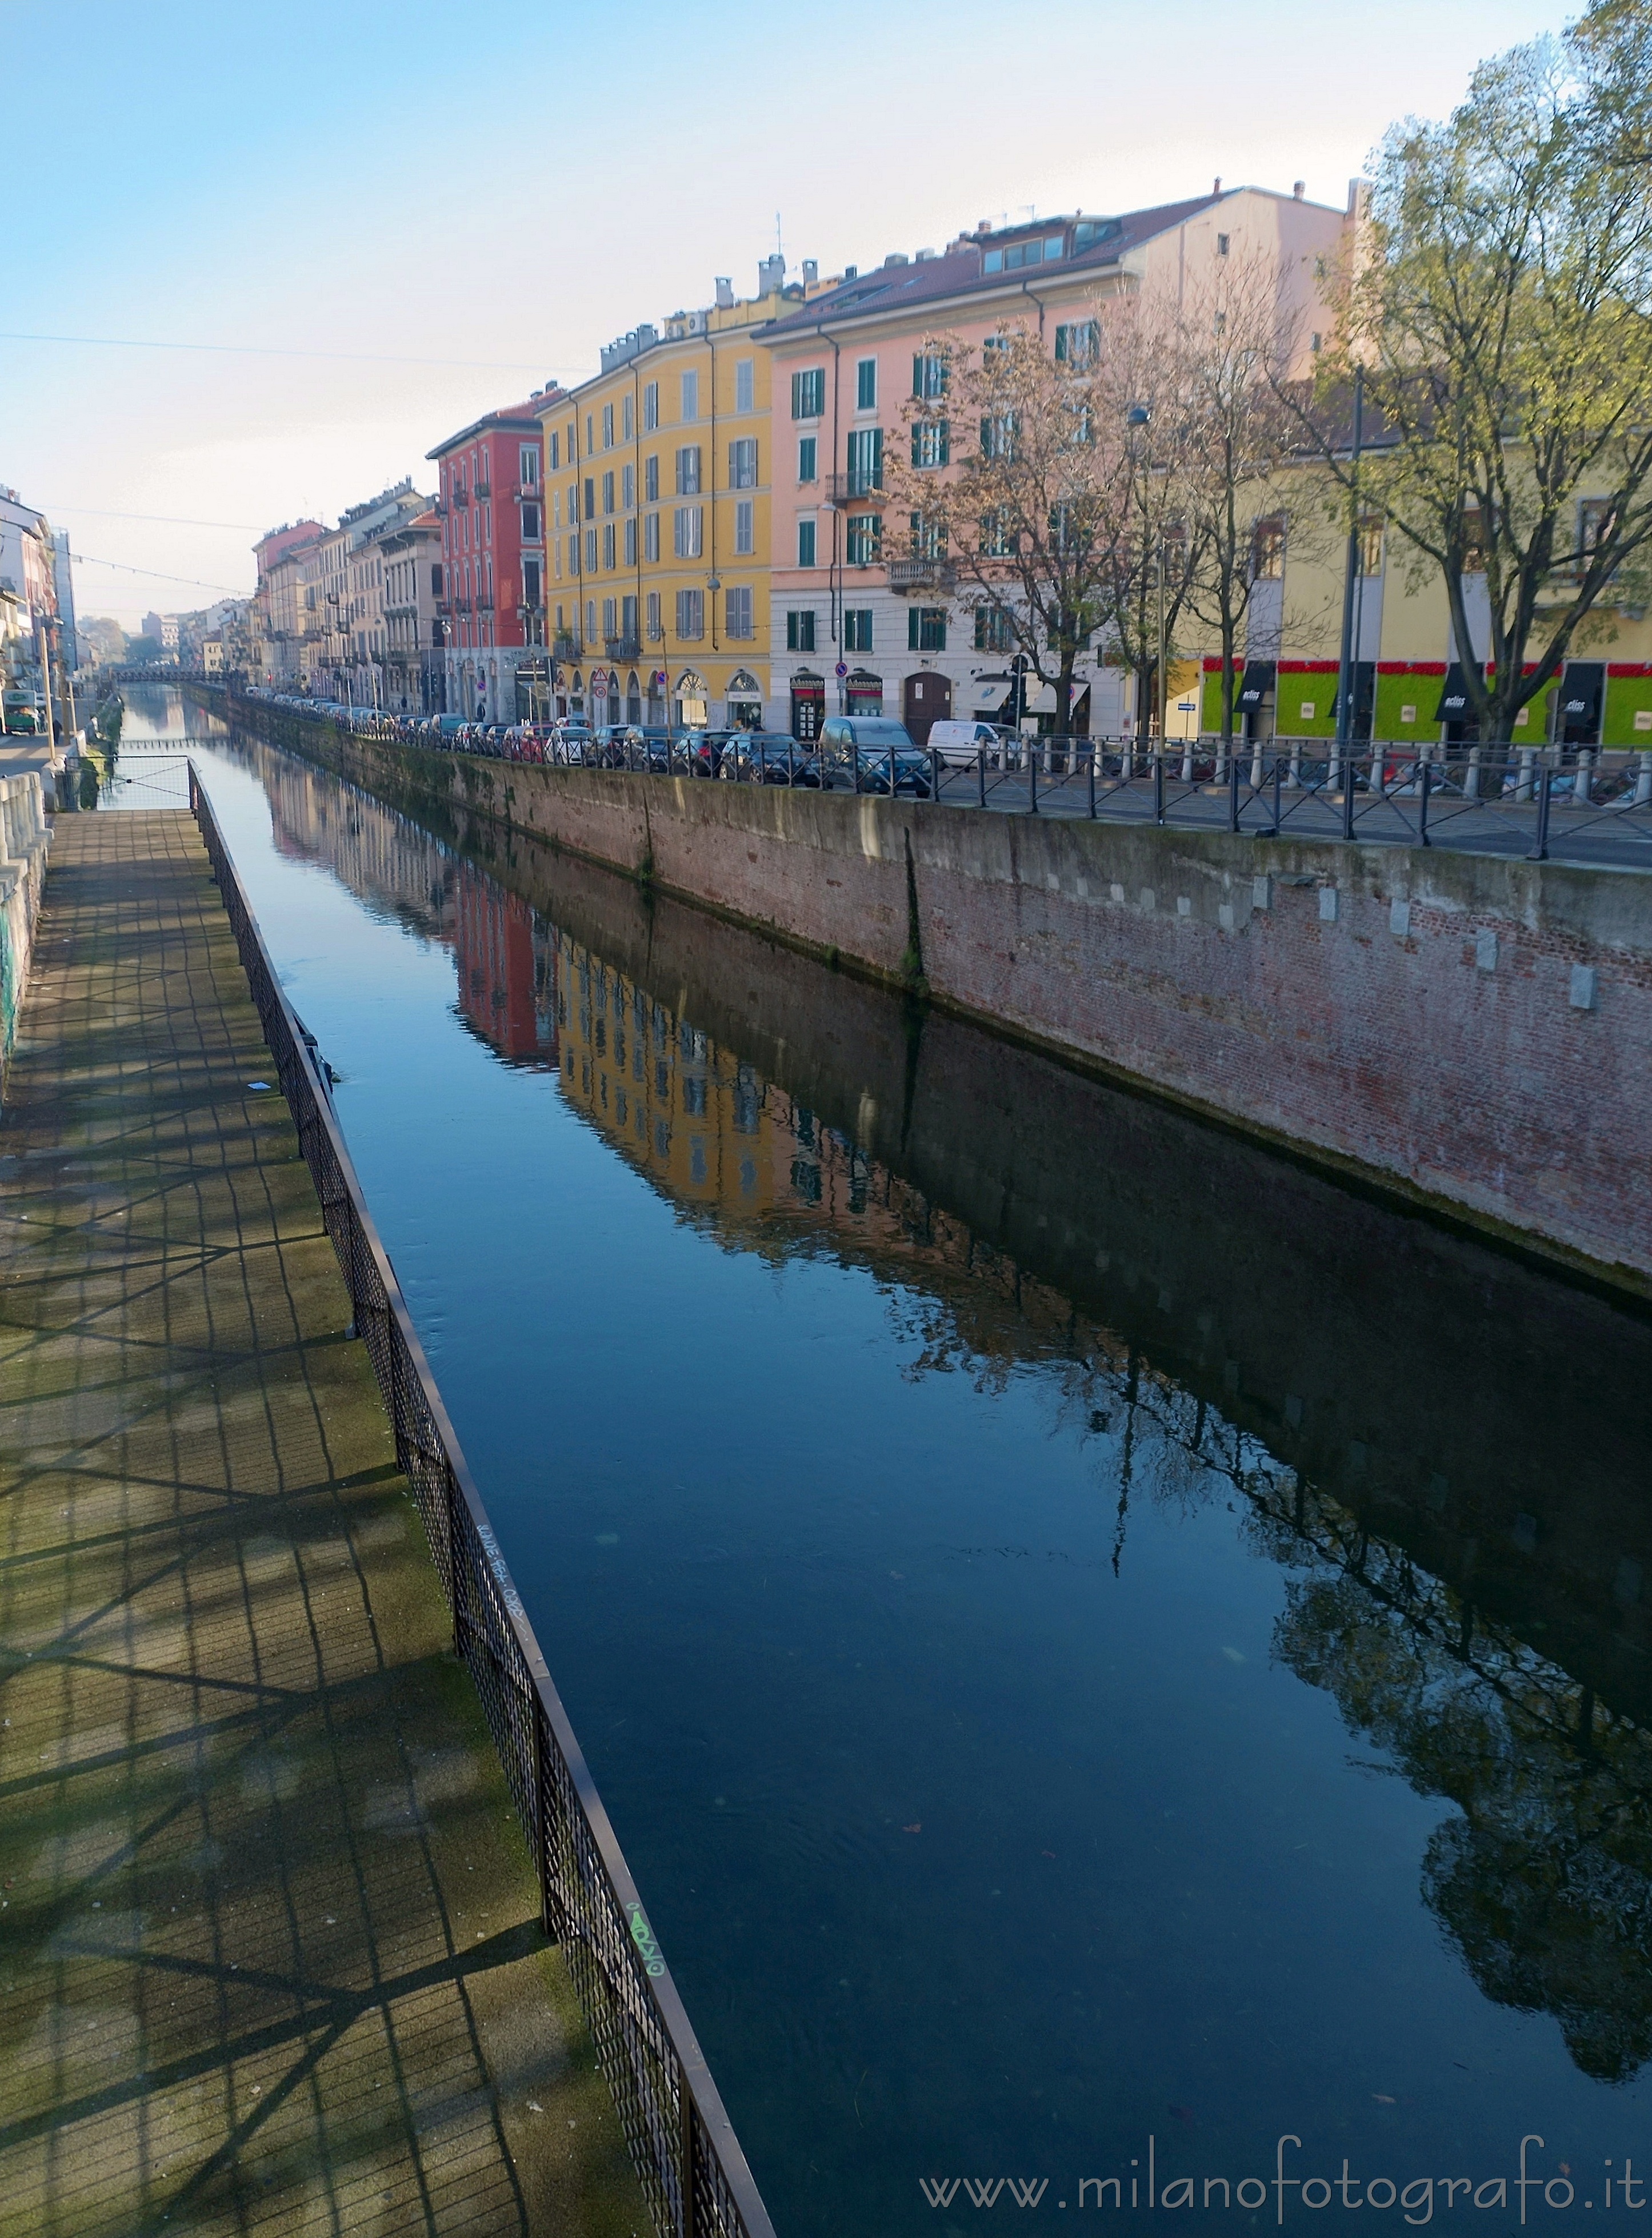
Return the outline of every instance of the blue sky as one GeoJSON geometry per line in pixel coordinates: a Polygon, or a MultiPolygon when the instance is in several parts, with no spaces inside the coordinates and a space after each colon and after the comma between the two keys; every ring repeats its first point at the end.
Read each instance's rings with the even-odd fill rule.
{"type": "Polygon", "coordinates": [[[594,369],[598,346],[640,321],[710,300],[717,273],[749,294],[777,228],[790,265],[814,255],[826,273],[935,245],[986,215],[1122,209],[1248,180],[1338,204],[1387,123],[1404,113],[1442,114],[1459,97],[1476,58],[1564,20],[1538,0],[1388,0],[1379,10],[1329,10],[1321,0],[1161,0],[1153,6],[1045,0],[895,8],[847,0],[830,10],[624,0],[578,8],[500,0],[468,11],[419,0],[293,0],[277,11],[166,0],[0,0],[0,38],[12,126],[30,120],[9,169],[8,287],[0,316],[0,478],[59,520],[85,554],[197,580],[167,584],[88,564],[76,571],[83,613],[188,607],[252,584],[252,535],[307,512],[327,517],[422,465],[431,444],[490,405],[594,369]],[[240,347],[185,349],[10,339],[18,334],[240,347]]]}

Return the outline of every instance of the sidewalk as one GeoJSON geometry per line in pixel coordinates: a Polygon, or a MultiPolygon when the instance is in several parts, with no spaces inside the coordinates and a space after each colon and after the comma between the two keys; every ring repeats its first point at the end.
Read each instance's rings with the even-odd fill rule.
{"type": "Polygon", "coordinates": [[[305,1169],[272,1067],[193,819],[163,811],[60,818],[0,1134],[0,2238],[135,2238],[135,2233],[540,2233],[644,2238],[650,2224],[560,1959],[539,1935],[537,1890],[470,1684],[451,1659],[443,1604],[305,1169]]]}

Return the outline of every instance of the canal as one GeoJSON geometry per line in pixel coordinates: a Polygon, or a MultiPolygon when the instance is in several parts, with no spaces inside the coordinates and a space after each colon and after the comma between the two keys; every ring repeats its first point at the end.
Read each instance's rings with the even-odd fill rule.
{"type": "MultiPolygon", "coordinates": [[[[191,712],[195,757],[291,998],[337,1070],[340,1118],[506,1552],[782,2238],[973,2229],[980,2220],[1134,2221],[1188,2204],[1226,2227],[1345,2221],[1365,2208],[1503,2230],[1588,2208],[1630,2224],[1652,2164],[1651,1327],[1602,1297],[1295,1166],[565,857],[420,827],[308,765],[191,712]]],[[[114,805],[180,802],[176,696],[133,689],[114,805]]],[[[1643,1143],[1624,1144],[1624,1189],[1644,1188],[1643,1143]]]]}

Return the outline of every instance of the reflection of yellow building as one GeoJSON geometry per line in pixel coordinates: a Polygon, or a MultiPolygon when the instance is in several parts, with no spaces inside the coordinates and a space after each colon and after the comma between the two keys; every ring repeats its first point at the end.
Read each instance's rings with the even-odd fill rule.
{"type": "Polygon", "coordinates": [[[769,360],[757,333],[789,305],[778,258],[760,268],[763,293],[743,302],[721,281],[715,307],[668,318],[663,333],[644,325],[605,351],[598,375],[542,407],[550,563],[546,601],[558,672],[558,711],[603,721],[733,725],[763,721],[769,636],[770,500],[773,480],[769,360]]]}

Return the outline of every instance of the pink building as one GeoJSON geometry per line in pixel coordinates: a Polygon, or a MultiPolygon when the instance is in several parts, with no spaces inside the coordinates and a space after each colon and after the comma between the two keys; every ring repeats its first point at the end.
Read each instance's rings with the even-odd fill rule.
{"type": "MultiPolygon", "coordinates": [[[[1034,321],[1052,350],[1061,349],[1063,326],[1090,317],[1107,299],[1146,290],[1180,295],[1227,257],[1272,262],[1298,289],[1305,356],[1332,323],[1324,288],[1356,205],[1340,210],[1257,188],[1220,189],[1207,195],[1111,218],[1079,214],[995,231],[984,223],[936,254],[924,248],[812,290],[806,304],[770,325],[776,491],[772,507],[771,705],[790,710],[794,735],[811,737],[827,712],[885,713],[902,718],[921,742],[937,718],[997,716],[1010,696],[1007,641],[996,644],[991,616],[946,600],[928,571],[880,558],[883,448],[897,438],[922,338],[942,329],[978,346],[1005,320],[1034,321]]],[[[1096,732],[1117,732],[1125,723],[1124,679],[1096,660],[1080,673],[1074,722],[1096,732]]]]}

